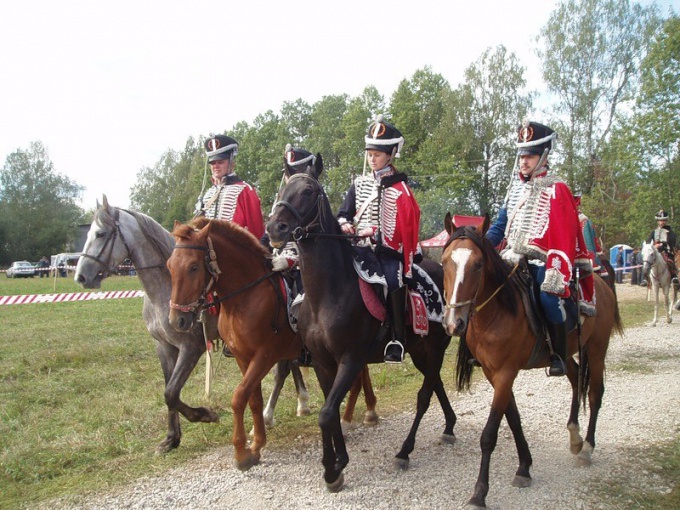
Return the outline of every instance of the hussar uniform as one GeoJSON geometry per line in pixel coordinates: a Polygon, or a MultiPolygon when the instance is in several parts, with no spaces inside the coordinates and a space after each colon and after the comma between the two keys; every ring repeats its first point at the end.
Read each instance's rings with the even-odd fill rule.
{"type": "Polygon", "coordinates": [[[535,122],[528,122],[520,126],[517,144],[518,155],[531,154],[540,156],[539,162],[531,175],[525,176],[519,171],[511,185],[504,204],[495,223],[487,232],[487,236],[495,246],[505,237],[507,241],[507,249],[503,255],[505,259],[514,261],[526,256],[534,279],[540,284],[540,301],[546,316],[548,329],[555,353],[551,359],[550,375],[564,375],[566,368],[563,362],[566,358],[566,312],[562,300],[571,296],[570,286],[578,267],[579,273],[579,301],[581,314],[595,315],[595,302],[591,260],[580,225],[576,203],[568,186],[556,176],[548,174],[547,156],[557,135],[551,128],[535,122]]]}
{"type": "Polygon", "coordinates": [[[413,261],[418,248],[420,210],[417,201],[407,183],[407,176],[403,173],[398,173],[392,163],[393,158],[398,157],[404,141],[400,131],[380,117],[369,126],[365,141],[365,150],[381,151],[391,156],[389,163],[385,168],[357,177],[352,185],[338,213],[339,224],[353,223],[359,231],[370,229],[371,236],[365,240],[374,250],[383,270],[388,287],[388,316],[393,332],[393,339],[385,348],[385,362],[402,362],[404,352],[404,317],[407,289],[404,280],[412,277],[413,261]]]}
{"type": "MultiPolygon", "coordinates": [[[[264,234],[264,224],[262,216],[260,199],[255,189],[233,173],[222,177],[219,182],[214,182],[212,187],[207,190],[199,204],[197,215],[203,215],[210,219],[216,219],[232,221],[245,228],[259,239],[264,234]]],[[[221,134],[208,139],[205,144],[209,162],[224,159],[234,158],[238,150],[238,143],[232,138],[221,134]]]]}

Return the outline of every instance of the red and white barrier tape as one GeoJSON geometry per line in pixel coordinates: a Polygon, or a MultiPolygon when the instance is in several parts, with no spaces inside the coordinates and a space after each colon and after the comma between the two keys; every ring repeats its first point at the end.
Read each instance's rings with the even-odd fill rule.
{"type": "Polygon", "coordinates": [[[125,291],[88,292],[74,293],[47,294],[29,295],[0,296],[0,305],[24,304],[45,303],[80,301],[86,301],[129,298],[143,297],[145,293],[141,290],[129,290],[125,291]]]}

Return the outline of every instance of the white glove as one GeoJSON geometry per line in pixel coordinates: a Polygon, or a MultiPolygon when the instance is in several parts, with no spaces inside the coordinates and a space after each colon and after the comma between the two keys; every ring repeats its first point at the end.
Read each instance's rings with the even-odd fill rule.
{"type": "Polygon", "coordinates": [[[289,269],[290,265],[288,260],[285,256],[281,255],[277,255],[272,258],[272,267],[274,271],[283,271],[289,269]]]}
{"type": "Polygon", "coordinates": [[[515,252],[512,248],[508,248],[501,253],[501,256],[504,261],[510,265],[517,265],[524,256],[524,255],[515,252]]]}

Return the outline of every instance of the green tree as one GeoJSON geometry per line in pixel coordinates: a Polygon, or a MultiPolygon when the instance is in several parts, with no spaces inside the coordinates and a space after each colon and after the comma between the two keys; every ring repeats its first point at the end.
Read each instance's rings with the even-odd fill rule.
{"type": "Polygon", "coordinates": [[[632,106],[640,62],[644,56],[652,33],[658,24],[657,7],[646,7],[624,0],[563,0],[553,12],[538,38],[537,53],[541,59],[544,80],[557,99],[554,110],[559,122],[553,124],[559,132],[567,182],[572,189],[589,193],[594,184],[594,167],[612,130],[617,114],[623,107],[632,106]]]}
{"type": "Polygon", "coordinates": [[[44,255],[50,255],[71,249],[70,243],[74,241],[79,223],[84,212],[76,203],[82,197],[83,187],[56,171],[42,142],[32,142],[27,150],[18,150],[8,155],[0,174],[0,263],[5,264],[17,259],[37,260],[44,255]]]}

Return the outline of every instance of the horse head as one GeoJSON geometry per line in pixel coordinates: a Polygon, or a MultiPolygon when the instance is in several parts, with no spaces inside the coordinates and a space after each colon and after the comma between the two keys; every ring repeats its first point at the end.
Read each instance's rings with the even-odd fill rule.
{"type": "Polygon", "coordinates": [[[171,275],[172,287],[170,299],[169,323],[178,331],[189,331],[195,324],[197,312],[203,307],[207,295],[219,272],[214,264],[215,254],[212,248],[209,235],[211,226],[211,221],[202,218],[191,224],[185,224],[175,221],[174,228],[172,232],[176,243],[172,254],[167,261],[167,267],[171,275]]]}
{"type": "MultiPolygon", "coordinates": [[[[101,206],[97,200],[97,208],[84,246],[82,255],[79,260],[75,271],[74,280],[85,288],[100,288],[102,280],[116,271],[118,265],[131,255],[123,233],[126,222],[121,218],[119,209],[109,205],[106,195],[103,195],[103,202],[101,206]]],[[[128,239],[132,240],[132,235],[128,233],[128,239]]]]}
{"type": "Polygon", "coordinates": [[[318,180],[323,170],[323,161],[318,153],[314,165],[309,165],[303,172],[291,173],[290,165],[286,164],[285,172],[288,179],[287,183],[281,188],[269,220],[265,226],[270,239],[270,244],[276,248],[282,247],[291,239],[298,241],[304,238],[313,230],[318,227],[328,214],[324,215],[325,209],[329,210],[323,189],[318,180]]]}
{"type": "Polygon", "coordinates": [[[461,336],[465,334],[472,315],[476,311],[475,307],[484,286],[485,253],[484,236],[489,226],[489,218],[488,213],[480,224],[473,226],[464,226],[458,227],[454,224],[450,213],[447,213],[444,222],[449,238],[442,253],[442,264],[444,271],[444,295],[446,303],[446,308],[443,323],[447,333],[452,336],[461,336]]]}
{"type": "Polygon", "coordinates": [[[658,252],[653,242],[646,243],[648,242],[643,242],[641,253],[643,263],[642,272],[644,277],[648,280],[651,269],[654,267],[657,258],[658,252]]]}

